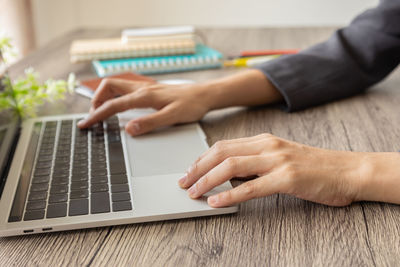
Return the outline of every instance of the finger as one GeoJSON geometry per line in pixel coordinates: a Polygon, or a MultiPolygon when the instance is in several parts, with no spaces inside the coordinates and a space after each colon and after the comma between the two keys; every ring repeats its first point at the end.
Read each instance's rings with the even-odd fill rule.
{"type": "Polygon", "coordinates": [[[145,103],[143,102],[141,98],[137,98],[132,94],[128,94],[108,101],[98,108],[92,111],[86,119],[82,120],[78,123],[78,128],[86,128],[100,121],[104,120],[113,115],[120,112],[127,110],[131,108],[139,107],[143,107],[145,103]]]}
{"type": "Polygon", "coordinates": [[[222,146],[232,144],[240,143],[244,143],[249,142],[256,141],[272,137],[274,136],[268,133],[265,133],[254,136],[241,138],[226,140],[219,141],[215,143],[212,147],[202,154],[197,160],[198,161],[199,161],[210,153],[214,152],[213,151],[213,149],[218,149],[218,146],[222,146]]]}
{"type": "Polygon", "coordinates": [[[190,197],[195,198],[200,197],[215,187],[222,184],[227,181],[234,177],[247,177],[251,175],[258,175],[262,173],[265,173],[272,169],[274,162],[267,157],[263,156],[243,156],[239,157],[231,157],[225,160],[220,164],[203,176],[194,184],[189,188],[188,192],[190,197]]]}
{"type": "Polygon", "coordinates": [[[102,105],[106,101],[120,95],[124,95],[132,92],[148,84],[147,83],[141,82],[136,82],[119,79],[112,78],[110,79],[103,79],[100,84],[96,90],[92,101],[92,105],[95,109],[102,105]]]}
{"type": "Polygon", "coordinates": [[[152,114],[133,120],[127,123],[125,129],[130,135],[135,136],[143,134],[151,131],[157,128],[174,124],[178,122],[176,116],[174,116],[175,110],[173,105],[169,105],[152,114]]]}
{"type": "Polygon", "coordinates": [[[229,157],[242,156],[247,156],[259,154],[263,148],[257,143],[259,141],[258,138],[250,138],[246,140],[245,139],[235,142],[224,142],[226,141],[219,142],[212,147],[200,160],[195,162],[189,169],[185,176],[179,180],[179,183],[182,188],[187,188],[193,184],[202,176],[229,157]]]}
{"type": "Polygon", "coordinates": [[[230,190],[208,197],[208,203],[211,207],[218,208],[223,207],[230,206],[255,198],[262,197],[272,195],[280,192],[282,184],[279,179],[281,177],[276,177],[274,172],[269,175],[252,180],[244,183],[230,190]]]}

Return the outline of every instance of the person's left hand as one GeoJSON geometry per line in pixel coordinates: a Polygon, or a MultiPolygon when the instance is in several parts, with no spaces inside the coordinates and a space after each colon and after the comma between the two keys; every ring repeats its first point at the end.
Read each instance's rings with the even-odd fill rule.
{"type": "Polygon", "coordinates": [[[312,147],[289,141],[267,134],[263,134],[252,137],[218,142],[202,155],[189,169],[186,175],[178,181],[182,188],[188,188],[189,197],[198,198],[215,187],[235,177],[246,177],[257,175],[256,179],[247,181],[235,188],[209,197],[208,202],[211,207],[221,207],[228,206],[251,199],[279,193],[289,194],[307,200],[333,206],[343,206],[357,200],[361,183],[362,160],[364,153],[326,150],[312,147]]]}

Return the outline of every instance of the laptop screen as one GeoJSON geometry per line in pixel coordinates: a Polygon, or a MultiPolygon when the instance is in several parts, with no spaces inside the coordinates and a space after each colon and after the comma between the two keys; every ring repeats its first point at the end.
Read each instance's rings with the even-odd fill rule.
{"type": "MultiPolygon", "coordinates": [[[[12,158],[18,136],[19,119],[12,115],[10,111],[4,110],[0,112],[0,200],[2,195],[12,158]]],[[[0,92],[4,92],[5,88],[4,84],[4,80],[8,77],[5,73],[0,73],[0,92]]]]}

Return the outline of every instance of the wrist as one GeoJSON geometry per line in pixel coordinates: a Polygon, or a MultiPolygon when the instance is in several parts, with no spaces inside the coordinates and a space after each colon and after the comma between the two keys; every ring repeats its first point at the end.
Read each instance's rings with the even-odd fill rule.
{"type": "Polygon", "coordinates": [[[357,200],[362,201],[373,201],[386,202],[400,204],[400,194],[399,190],[400,186],[400,153],[363,153],[364,155],[360,166],[359,175],[360,185],[357,200]]]}
{"type": "Polygon", "coordinates": [[[274,103],[283,99],[281,95],[273,85],[265,76],[261,71],[253,69],[240,72],[234,75],[219,79],[217,79],[198,84],[202,96],[208,104],[207,104],[210,110],[234,106],[253,106],[274,103]]]}

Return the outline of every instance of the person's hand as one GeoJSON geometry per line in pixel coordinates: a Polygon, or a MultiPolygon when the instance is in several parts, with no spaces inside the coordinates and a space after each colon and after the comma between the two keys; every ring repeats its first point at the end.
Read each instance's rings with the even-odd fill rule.
{"type": "Polygon", "coordinates": [[[145,82],[135,82],[117,79],[104,79],[97,89],[93,100],[89,117],[78,124],[79,128],[86,128],[115,114],[129,109],[140,108],[153,108],[159,111],[150,115],[130,121],[126,126],[126,131],[132,135],[140,135],[160,127],[180,123],[184,123],[196,121],[202,118],[208,110],[240,105],[245,106],[252,106],[277,102],[283,98],[275,87],[270,83],[262,72],[258,70],[247,70],[228,77],[201,83],[181,85],[173,85],[157,84],[145,82]]]}
{"type": "Polygon", "coordinates": [[[213,207],[221,207],[228,206],[251,199],[279,193],[289,194],[307,200],[333,206],[343,206],[359,199],[359,189],[362,183],[363,158],[365,153],[324,150],[281,139],[269,134],[263,134],[252,137],[218,142],[202,155],[189,169],[186,175],[178,182],[182,188],[188,188],[189,197],[198,198],[215,187],[235,177],[248,177],[256,175],[259,177],[248,181],[230,190],[208,197],[208,204],[213,207]]]}
{"type": "Polygon", "coordinates": [[[150,131],[159,127],[180,123],[192,122],[201,119],[210,108],[208,98],[204,95],[202,86],[198,84],[178,85],[168,85],[155,83],[129,81],[118,79],[104,79],[98,88],[92,102],[92,107],[88,118],[78,123],[79,128],[86,128],[115,114],[129,109],[140,108],[153,108],[159,111],[131,121],[126,125],[125,130],[132,135],[139,135],[150,131]]]}

